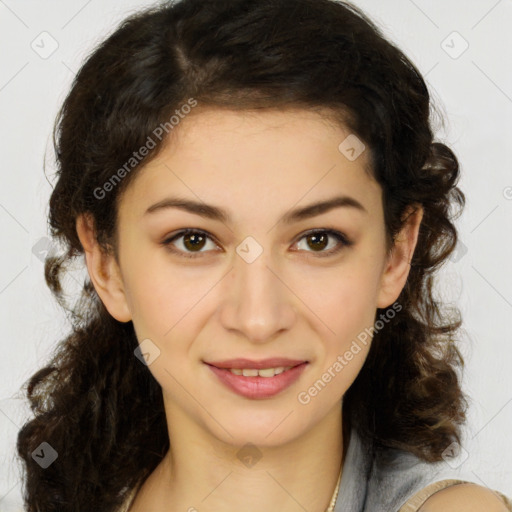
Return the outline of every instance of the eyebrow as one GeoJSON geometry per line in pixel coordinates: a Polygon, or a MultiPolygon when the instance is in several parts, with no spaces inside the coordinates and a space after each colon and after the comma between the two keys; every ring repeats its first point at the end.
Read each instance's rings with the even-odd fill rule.
{"type": "MultiPolygon", "coordinates": [[[[184,198],[178,198],[168,197],[154,204],[147,209],[144,215],[164,210],[170,208],[177,208],[187,212],[224,223],[229,223],[230,219],[229,213],[220,207],[184,198]]],[[[279,222],[287,225],[325,213],[335,208],[344,207],[350,207],[367,214],[369,213],[360,202],[349,196],[340,196],[314,203],[307,206],[295,209],[288,212],[282,216],[279,222]]]]}

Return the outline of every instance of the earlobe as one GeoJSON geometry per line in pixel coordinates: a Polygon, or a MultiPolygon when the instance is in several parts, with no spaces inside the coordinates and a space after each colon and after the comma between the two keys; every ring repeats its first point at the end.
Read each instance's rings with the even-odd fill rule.
{"type": "Polygon", "coordinates": [[[392,251],[389,256],[381,278],[381,285],[379,293],[377,307],[382,308],[388,307],[396,301],[405,285],[409,274],[411,261],[416,247],[420,226],[423,216],[423,209],[421,205],[409,206],[405,216],[405,221],[403,227],[396,237],[392,251]]]}
{"type": "Polygon", "coordinates": [[[96,291],[109,313],[117,320],[121,322],[127,322],[131,320],[131,313],[128,306],[121,276],[117,262],[112,254],[107,254],[100,246],[96,239],[94,225],[94,221],[91,215],[86,213],[78,216],[76,223],[76,227],[77,233],[85,253],[85,260],[91,281],[94,286],[96,291]]]}

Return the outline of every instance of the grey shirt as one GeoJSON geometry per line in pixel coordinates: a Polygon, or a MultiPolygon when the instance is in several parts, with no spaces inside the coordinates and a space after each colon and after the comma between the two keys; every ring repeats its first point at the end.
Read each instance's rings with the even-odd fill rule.
{"type": "Polygon", "coordinates": [[[408,452],[396,450],[377,451],[374,456],[371,446],[363,440],[356,429],[352,427],[343,470],[337,500],[334,508],[335,512],[397,512],[400,507],[419,490],[440,479],[455,477],[454,473],[450,475],[449,467],[444,461],[433,463],[428,463],[408,452]]]}

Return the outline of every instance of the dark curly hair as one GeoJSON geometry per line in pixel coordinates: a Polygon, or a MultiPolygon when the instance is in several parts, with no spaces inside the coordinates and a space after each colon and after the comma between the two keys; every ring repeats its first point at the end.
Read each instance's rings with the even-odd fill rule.
{"type": "Polygon", "coordinates": [[[335,119],[365,142],[371,158],[371,171],[382,188],[388,249],[405,221],[404,215],[409,205],[422,205],[424,213],[408,279],[398,299],[403,309],[376,334],[365,364],[343,399],[344,417],[350,417],[375,448],[405,450],[429,462],[440,461],[444,448],[460,438],[468,404],[459,384],[463,359],[454,341],[461,322],[458,308],[449,309],[434,297],[434,274],[456,247],[457,234],[453,221],[466,200],[457,186],[459,167],[456,156],[446,145],[434,141],[432,121],[433,108],[425,82],[412,62],[355,6],[332,0],[184,0],[156,5],[130,16],[90,55],[77,74],[55,122],[54,139],[58,178],[50,198],[49,223],[56,244],[63,244],[63,252],[50,254],[45,263],[46,282],[69,317],[73,330],[56,348],[48,364],[24,383],[34,416],[19,431],[16,450],[26,466],[24,498],[28,512],[112,511],[123,502],[127,491],[152,472],[170,448],[161,388],[148,370],[133,354],[138,344],[132,322],[120,323],[108,313],[87,276],[77,302],[68,302],[61,281],[70,264],[84,253],[75,228],[78,214],[89,213],[93,218],[98,242],[105,251],[116,251],[116,222],[120,195],[143,166],[159,153],[165,137],[107,194],[98,200],[98,187],[107,182],[159,126],[164,125],[181,105],[193,98],[201,105],[235,110],[295,108],[330,111],[335,119]],[[31,454],[43,441],[49,443],[58,454],[57,462],[42,470],[31,454]]]}

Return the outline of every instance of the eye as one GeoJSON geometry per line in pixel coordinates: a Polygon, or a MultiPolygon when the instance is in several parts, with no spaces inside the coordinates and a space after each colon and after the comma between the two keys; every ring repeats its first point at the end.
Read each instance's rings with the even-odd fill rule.
{"type": "Polygon", "coordinates": [[[173,252],[178,253],[183,256],[189,258],[197,257],[199,255],[193,253],[200,253],[200,251],[205,245],[206,240],[212,241],[212,238],[205,232],[198,230],[188,229],[182,231],[163,241],[162,244],[167,247],[173,252]],[[175,249],[172,245],[174,241],[182,239],[180,245],[185,249],[175,249]]]}
{"type": "Polygon", "coordinates": [[[308,252],[318,253],[317,257],[325,257],[334,255],[340,252],[345,247],[352,245],[352,242],[341,232],[331,229],[321,229],[308,232],[301,237],[298,241],[305,239],[306,241],[306,247],[312,247],[313,251],[305,250],[308,252]],[[328,242],[329,238],[336,240],[337,244],[335,243],[333,247],[326,251],[324,250],[329,244],[328,242]]]}
{"type": "MultiPolygon", "coordinates": [[[[218,247],[209,234],[201,230],[187,229],[179,232],[160,243],[171,251],[187,258],[192,258],[199,257],[202,252],[209,252],[200,250],[206,247],[209,240],[212,244],[214,249],[218,247]],[[176,245],[175,244],[179,239],[180,243],[176,245]]],[[[317,257],[325,257],[337,254],[345,247],[350,247],[353,243],[342,233],[332,229],[318,229],[306,233],[300,238],[298,244],[303,240],[306,240],[306,247],[314,248],[311,250],[305,249],[306,252],[317,253],[317,257]],[[329,238],[337,242],[327,251],[324,249],[329,246],[329,238]]]]}

